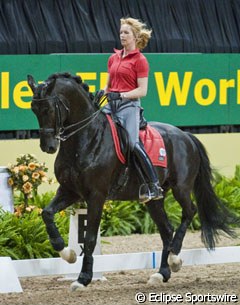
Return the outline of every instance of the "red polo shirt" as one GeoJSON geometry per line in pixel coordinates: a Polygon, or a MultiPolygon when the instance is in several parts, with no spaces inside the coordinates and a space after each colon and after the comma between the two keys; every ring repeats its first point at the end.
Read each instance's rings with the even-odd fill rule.
{"type": "Polygon", "coordinates": [[[122,54],[123,50],[118,50],[114,49],[115,53],[111,55],[108,61],[108,70],[110,77],[110,84],[109,91],[122,92],[127,92],[137,88],[138,87],[137,82],[138,78],[148,77],[149,69],[148,61],[145,56],[141,53],[139,49],[136,49],[123,58],[122,59],[122,54]]]}

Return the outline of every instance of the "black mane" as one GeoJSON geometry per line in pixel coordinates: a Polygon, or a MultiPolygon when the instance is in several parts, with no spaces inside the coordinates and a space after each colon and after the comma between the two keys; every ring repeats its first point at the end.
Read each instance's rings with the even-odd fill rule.
{"type": "Polygon", "coordinates": [[[55,73],[49,76],[47,80],[48,81],[50,81],[54,79],[61,78],[70,78],[74,80],[79,84],[82,84],[82,80],[80,76],[72,75],[68,72],[63,72],[59,73],[55,73]]]}
{"type": "Polygon", "coordinates": [[[65,78],[74,80],[77,84],[81,85],[81,86],[88,94],[91,100],[93,100],[94,96],[90,91],[89,93],[89,86],[88,84],[83,82],[81,77],[76,75],[73,75],[68,72],[62,72],[58,73],[55,73],[51,75],[50,75],[46,81],[46,83],[51,80],[61,78],[65,78]]]}

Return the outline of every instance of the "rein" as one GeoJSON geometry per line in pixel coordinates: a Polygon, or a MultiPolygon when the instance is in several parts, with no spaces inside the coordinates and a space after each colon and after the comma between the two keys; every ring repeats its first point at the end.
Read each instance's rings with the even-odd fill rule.
{"type": "Polygon", "coordinates": [[[71,137],[73,135],[79,131],[83,129],[88,126],[88,125],[94,121],[101,111],[100,109],[98,110],[88,117],[79,122],[69,125],[65,127],[63,126],[59,128],[58,136],[57,134],[56,137],[58,140],[65,141],[71,137]],[[65,132],[72,128],[76,127],[79,126],[78,128],[69,133],[64,135],[65,132]],[[81,127],[79,125],[83,124],[81,127]],[[82,123],[86,123],[84,124],[82,123]]]}
{"type": "Polygon", "coordinates": [[[54,101],[55,103],[55,110],[56,124],[55,128],[40,128],[39,131],[41,133],[55,133],[56,140],[57,139],[61,141],[65,141],[78,132],[86,127],[95,120],[102,110],[100,109],[96,111],[92,114],[81,121],[78,122],[67,126],[63,126],[62,113],[61,114],[60,103],[61,103],[68,114],[69,112],[69,107],[56,95],[45,98],[38,99],[34,98],[33,97],[32,101],[45,101],[50,99],[54,101]],[[66,133],[70,130],[74,128],[76,128],[72,132],[66,133]],[[58,129],[58,134],[57,132],[58,129]]]}

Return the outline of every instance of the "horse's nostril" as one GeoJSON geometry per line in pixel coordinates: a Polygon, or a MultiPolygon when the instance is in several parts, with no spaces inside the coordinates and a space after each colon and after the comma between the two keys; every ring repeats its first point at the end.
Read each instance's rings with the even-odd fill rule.
{"type": "Polygon", "coordinates": [[[56,148],[52,146],[51,145],[48,149],[48,153],[52,153],[52,154],[56,152],[56,148]]]}

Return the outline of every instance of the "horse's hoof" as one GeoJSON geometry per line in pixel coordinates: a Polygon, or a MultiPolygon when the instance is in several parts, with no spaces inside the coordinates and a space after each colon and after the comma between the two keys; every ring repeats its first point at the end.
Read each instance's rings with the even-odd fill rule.
{"type": "Polygon", "coordinates": [[[68,247],[66,247],[61,251],[59,253],[62,258],[63,259],[69,263],[75,263],[77,260],[77,256],[74,250],[73,250],[68,247]]]}
{"type": "Polygon", "coordinates": [[[172,272],[177,272],[181,269],[183,261],[182,260],[179,256],[172,253],[170,253],[168,259],[168,263],[170,267],[172,272]]]}
{"type": "Polygon", "coordinates": [[[77,281],[74,281],[70,286],[70,291],[73,291],[71,292],[78,290],[80,290],[81,288],[81,290],[85,288],[85,286],[77,281]]]}
{"type": "Polygon", "coordinates": [[[165,278],[161,275],[163,274],[157,273],[156,273],[152,275],[151,276],[148,281],[147,284],[149,285],[153,285],[155,286],[161,284],[159,283],[163,283],[164,279],[165,278]]]}

